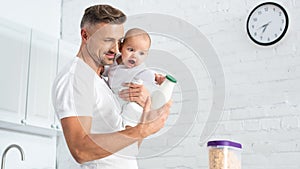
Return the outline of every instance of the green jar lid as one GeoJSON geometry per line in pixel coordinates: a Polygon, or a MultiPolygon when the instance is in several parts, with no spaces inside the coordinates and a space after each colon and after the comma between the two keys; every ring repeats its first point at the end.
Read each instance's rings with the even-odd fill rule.
{"type": "Polygon", "coordinates": [[[166,78],[172,82],[175,83],[177,83],[177,81],[174,77],[170,75],[166,75],[166,78]]]}

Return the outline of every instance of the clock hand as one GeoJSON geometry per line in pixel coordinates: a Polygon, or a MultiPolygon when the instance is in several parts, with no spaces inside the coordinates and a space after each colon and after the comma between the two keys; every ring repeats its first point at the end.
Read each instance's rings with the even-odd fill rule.
{"type": "Polygon", "coordinates": [[[268,25],[265,25],[263,31],[262,29],[262,33],[264,33],[268,25]]]}
{"type": "Polygon", "coordinates": [[[264,33],[267,27],[271,22],[270,20],[269,22],[263,25],[256,30],[263,28],[262,33],[264,33]]]}
{"type": "Polygon", "coordinates": [[[257,30],[263,28],[265,29],[272,21],[269,21],[269,22],[263,25],[258,28],[257,29],[257,30]]]}

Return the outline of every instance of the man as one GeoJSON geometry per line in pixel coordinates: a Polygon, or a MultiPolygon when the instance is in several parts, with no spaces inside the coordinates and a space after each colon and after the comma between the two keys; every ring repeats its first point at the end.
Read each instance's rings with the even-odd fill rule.
{"type": "Polygon", "coordinates": [[[132,84],[126,84],[130,88],[121,92],[119,97],[129,101],[134,101],[141,105],[144,109],[141,121],[137,126],[125,129],[120,114],[121,110],[118,102],[105,82],[101,77],[105,65],[111,65],[115,57],[118,52],[120,39],[123,37],[124,30],[123,25],[127,17],[119,10],[107,5],[95,5],[86,9],[81,22],[81,44],[79,52],[71,64],[66,66],[58,75],[53,85],[53,104],[58,117],[60,119],[66,142],[73,157],[83,168],[116,169],[137,169],[137,161],[123,157],[117,153],[124,151],[128,147],[133,146],[144,138],[157,132],[163,127],[170,110],[171,102],[169,102],[161,108],[157,110],[149,110],[150,104],[149,94],[142,85],[132,84]]]}

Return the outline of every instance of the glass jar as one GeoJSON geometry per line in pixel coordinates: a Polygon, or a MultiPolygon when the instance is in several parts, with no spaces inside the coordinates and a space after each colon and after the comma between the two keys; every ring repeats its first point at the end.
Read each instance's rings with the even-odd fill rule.
{"type": "Polygon", "coordinates": [[[209,151],[209,169],[241,169],[241,155],[242,145],[239,143],[226,140],[217,140],[213,141],[209,141],[207,144],[209,151]]]}

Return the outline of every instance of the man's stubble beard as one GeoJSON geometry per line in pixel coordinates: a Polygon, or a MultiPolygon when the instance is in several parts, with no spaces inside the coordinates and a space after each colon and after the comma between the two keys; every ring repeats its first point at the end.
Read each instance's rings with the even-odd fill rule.
{"type": "MultiPolygon", "coordinates": [[[[104,65],[108,65],[108,66],[113,64],[114,59],[104,58],[104,56],[103,57],[99,57],[99,59],[102,65],[104,66],[104,65]]],[[[105,55],[105,54],[104,54],[105,55]]]]}

